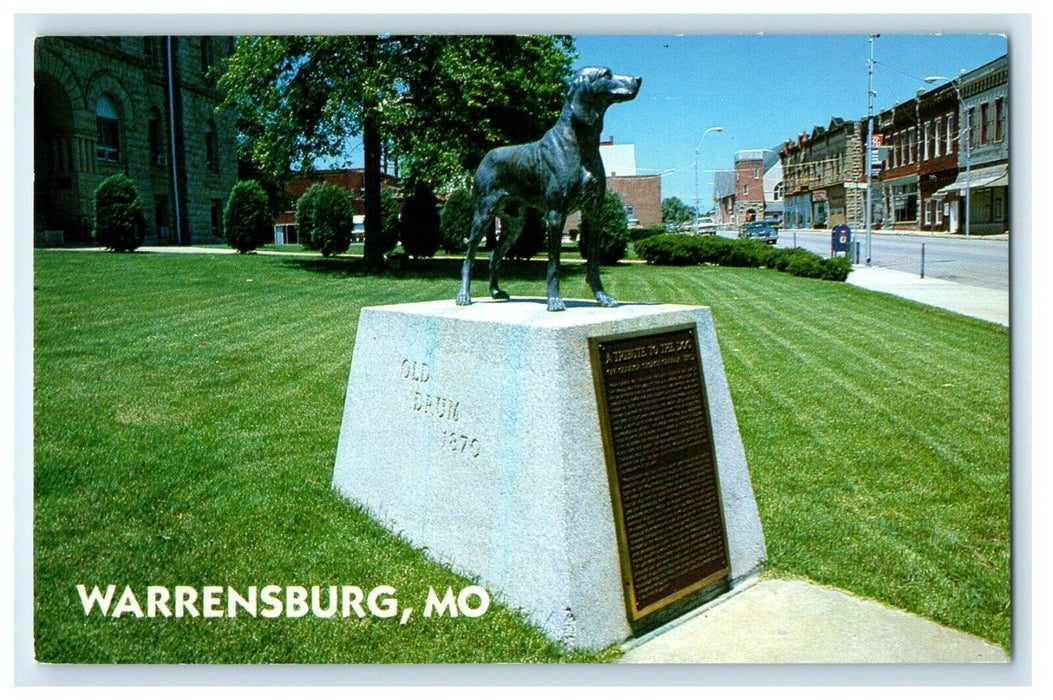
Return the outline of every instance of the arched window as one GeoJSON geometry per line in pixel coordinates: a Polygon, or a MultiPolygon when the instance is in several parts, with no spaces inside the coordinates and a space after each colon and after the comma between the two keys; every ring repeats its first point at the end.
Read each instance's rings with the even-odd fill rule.
{"type": "Polygon", "coordinates": [[[97,128],[97,156],[98,160],[109,162],[118,162],[120,153],[119,148],[119,124],[117,112],[113,104],[106,96],[99,98],[96,106],[97,128]]]}
{"type": "Polygon", "coordinates": [[[148,126],[149,130],[149,143],[151,163],[158,167],[165,167],[167,163],[165,148],[164,131],[163,122],[160,111],[156,107],[151,109],[150,113],[148,126]]]}

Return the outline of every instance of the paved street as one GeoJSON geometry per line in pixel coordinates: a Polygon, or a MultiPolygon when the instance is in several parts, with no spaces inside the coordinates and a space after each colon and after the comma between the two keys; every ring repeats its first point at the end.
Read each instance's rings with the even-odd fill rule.
{"type": "MultiPolygon", "coordinates": [[[[960,236],[871,232],[872,266],[896,270],[921,276],[923,244],[925,249],[925,277],[990,289],[1009,290],[1009,242],[1007,236],[974,236],[967,239],[960,236]]],[[[778,248],[801,247],[825,256],[830,254],[830,231],[795,230],[780,230],[778,248]]],[[[853,239],[860,242],[861,259],[865,257],[865,232],[853,230],[853,239]]]]}

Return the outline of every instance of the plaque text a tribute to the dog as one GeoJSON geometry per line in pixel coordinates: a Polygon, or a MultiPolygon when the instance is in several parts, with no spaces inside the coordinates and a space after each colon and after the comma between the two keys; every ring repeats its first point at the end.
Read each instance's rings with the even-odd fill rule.
{"type": "Polygon", "coordinates": [[[629,618],[634,622],[725,577],[730,571],[710,422],[695,327],[687,326],[649,334],[593,339],[590,347],[623,572],[629,618]]]}

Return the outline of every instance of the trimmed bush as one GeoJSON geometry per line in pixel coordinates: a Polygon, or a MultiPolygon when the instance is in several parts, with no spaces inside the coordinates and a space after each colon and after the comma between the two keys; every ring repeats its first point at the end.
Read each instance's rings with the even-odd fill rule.
{"type": "Polygon", "coordinates": [[[337,186],[327,183],[315,184],[308,188],[297,203],[295,216],[301,244],[311,250],[321,251],[323,258],[345,252],[349,249],[354,222],[353,208],[346,192],[337,186]]]}
{"type": "Polygon", "coordinates": [[[665,234],[665,229],[661,226],[648,227],[630,228],[628,231],[630,243],[634,243],[655,236],[665,234]]]}
{"type": "Polygon", "coordinates": [[[603,265],[613,265],[623,258],[627,251],[629,240],[629,231],[624,206],[620,198],[616,193],[608,191],[600,211],[598,226],[582,226],[581,234],[579,238],[579,251],[584,259],[588,259],[589,237],[595,232],[593,227],[597,228],[600,236],[599,255],[599,263],[603,265]]]}
{"type": "Polygon", "coordinates": [[[437,206],[437,201],[430,189],[423,185],[419,185],[414,193],[406,201],[401,216],[401,240],[403,249],[406,254],[418,258],[434,256],[440,245],[440,217],[437,206]]]}
{"type": "Polygon", "coordinates": [[[116,174],[103,181],[95,191],[93,196],[94,220],[93,238],[101,245],[116,252],[130,252],[142,245],[145,238],[146,222],[141,203],[138,198],[133,182],[123,174],[116,174]]]}
{"type": "Polygon", "coordinates": [[[441,246],[446,253],[452,255],[458,255],[464,253],[467,248],[467,238],[470,232],[473,216],[471,194],[467,189],[459,188],[451,192],[442,210],[440,218],[440,232],[441,246]]]}
{"type": "Polygon", "coordinates": [[[228,245],[243,254],[256,249],[274,238],[268,207],[268,197],[262,186],[256,180],[244,180],[235,184],[231,191],[224,211],[223,226],[228,245]]]}
{"type": "Polygon", "coordinates": [[[844,257],[825,259],[804,249],[776,249],[758,241],[725,239],[717,236],[698,237],[674,234],[663,234],[633,243],[637,256],[655,265],[681,266],[701,264],[711,264],[740,267],[763,267],[786,272],[795,276],[845,282],[852,268],[850,260],[844,257]]]}

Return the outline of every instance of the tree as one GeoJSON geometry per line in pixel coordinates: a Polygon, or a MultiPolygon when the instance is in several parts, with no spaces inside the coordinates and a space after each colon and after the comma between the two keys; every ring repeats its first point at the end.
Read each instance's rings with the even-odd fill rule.
{"type": "Polygon", "coordinates": [[[664,224],[671,225],[679,225],[686,221],[693,221],[694,217],[694,208],[689,206],[677,197],[671,197],[663,200],[661,205],[662,211],[662,220],[664,224]]]}
{"type": "Polygon", "coordinates": [[[366,265],[381,265],[384,251],[380,189],[381,146],[386,142],[401,162],[409,190],[421,182],[434,186],[454,181],[464,182],[488,149],[499,144],[536,139],[558,116],[574,50],[570,37],[532,36],[281,36],[240,38],[218,86],[226,92],[225,105],[239,116],[241,150],[263,171],[282,176],[294,165],[307,170],[317,158],[343,156],[349,139],[362,137],[365,160],[366,265]]]}
{"type": "Polygon", "coordinates": [[[316,183],[307,189],[298,201],[296,209],[296,225],[302,244],[312,250],[319,250],[324,257],[348,251],[354,224],[352,205],[346,192],[337,186],[327,183],[316,183]]]}
{"type": "Polygon", "coordinates": [[[93,236],[102,246],[117,252],[130,252],[141,246],[145,239],[145,216],[133,182],[124,174],[116,174],[104,180],[94,192],[93,203],[95,217],[93,236]]]}
{"type": "Polygon", "coordinates": [[[268,198],[262,186],[254,180],[245,180],[237,182],[232,189],[225,207],[223,218],[224,231],[228,245],[243,254],[256,249],[265,243],[273,234],[268,208],[268,198]]]}
{"type": "Polygon", "coordinates": [[[589,236],[597,234],[601,236],[600,243],[599,263],[605,265],[613,265],[626,255],[629,240],[628,225],[624,206],[620,198],[616,193],[608,191],[601,208],[599,220],[590,227],[583,224],[579,241],[579,251],[583,257],[588,258],[589,242],[589,236]]]}
{"type": "Polygon", "coordinates": [[[435,195],[422,183],[405,202],[401,219],[401,241],[404,252],[416,258],[434,256],[440,245],[440,218],[435,195]]]}

